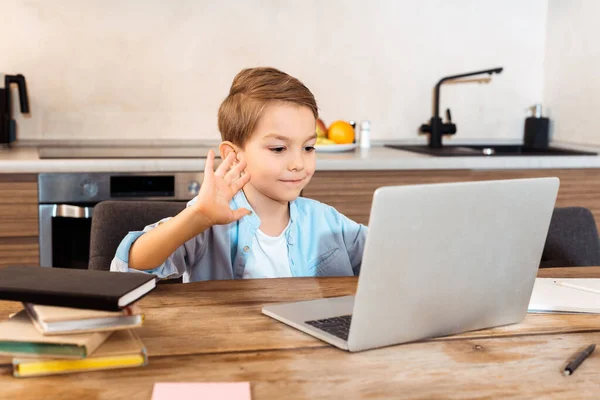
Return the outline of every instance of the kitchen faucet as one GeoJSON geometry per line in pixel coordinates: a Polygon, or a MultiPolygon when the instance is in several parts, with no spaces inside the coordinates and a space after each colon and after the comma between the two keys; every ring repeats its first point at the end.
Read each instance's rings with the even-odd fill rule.
{"type": "Polygon", "coordinates": [[[22,113],[29,113],[29,105],[27,93],[25,77],[20,74],[16,75],[5,75],[4,79],[5,87],[0,89],[0,144],[9,144],[16,139],[16,122],[12,117],[11,96],[10,85],[14,83],[17,84],[19,92],[20,108],[22,113]]]}
{"type": "Polygon", "coordinates": [[[504,68],[500,67],[498,68],[484,70],[456,75],[444,77],[435,85],[434,96],[433,102],[434,106],[433,115],[430,120],[430,123],[421,125],[420,130],[421,133],[429,133],[429,148],[442,148],[442,135],[447,134],[456,134],[456,125],[452,123],[450,109],[447,109],[446,114],[448,122],[443,123],[439,115],[440,90],[440,86],[445,82],[476,75],[485,74],[501,73],[504,68]]]}

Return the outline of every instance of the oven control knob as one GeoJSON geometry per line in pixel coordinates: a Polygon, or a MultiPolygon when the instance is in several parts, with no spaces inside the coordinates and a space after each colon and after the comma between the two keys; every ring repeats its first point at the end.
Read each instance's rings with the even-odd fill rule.
{"type": "Polygon", "coordinates": [[[193,181],[189,183],[188,188],[189,194],[195,196],[199,193],[200,185],[197,181],[193,181]]]}
{"type": "Polygon", "coordinates": [[[88,197],[93,197],[97,195],[98,193],[98,186],[96,182],[89,181],[85,181],[82,186],[84,195],[88,197]]]}

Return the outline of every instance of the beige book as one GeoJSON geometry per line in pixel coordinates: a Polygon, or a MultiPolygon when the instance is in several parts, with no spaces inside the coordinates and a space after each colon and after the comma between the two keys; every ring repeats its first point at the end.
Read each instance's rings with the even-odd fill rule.
{"type": "Polygon", "coordinates": [[[147,355],[146,350],[138,335],[132,330],[123,330],[114,333],[93,353],[85,359],[58,359],[36,358],[16,358],[12,360],[13,372],[14,377],[24,377],[63,374],[84,371],[124,368],[142,366],[147,364],[147,355]]]}
{"type": "Polygon", "coordinates": [[[127,307],[120,311],[115,312],[62,307],[41,305],[37,305],[29,303],[24,303],[24,306],[35,325],[37,329],[45,335],[54,335],[90,332],[122,330],[136,328],[141,326],[143,322],[143,315],[139,306],[135,305],[127,307]]]}
{"type": "Polygon", "coordinates": [[[40,357],[69,358],[84,358],[90,354],[100,346],[110,335],[112,331],[62,335],[54,336],[45,336],[36,328],[25,310],[22,310],[9,319],[4,321],[0,322],[0,355],[40,357]]]}

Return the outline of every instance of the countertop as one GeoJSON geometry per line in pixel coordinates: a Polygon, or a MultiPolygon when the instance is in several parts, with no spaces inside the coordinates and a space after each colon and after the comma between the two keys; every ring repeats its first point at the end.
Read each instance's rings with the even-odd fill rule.
{"type": "MultiPolygon", "coordinates": [[[[375,142],[372,148],[336,153],[317,153],[317,171],[378,170],[438,170],[473,169],[477,170],[512,169],[547,169],[600,168],[600,156],[498,156],[438,157],[387,148],[375,142]]],[[[50,142],[19,144],[11,148],[0,148],[0,173],[80,172],[172,172],[203,171],[206,158],[80,158],[58,159],[40,159],[38,149],[43,146],[50,142]]],[[[579,150],[598,151],[597,147],[562,143],[552,143],[557,146],[579,150]]],[[[217,143],[194,143],[205,150],[217,148],[217,143]]],[[[81,141],[60,144],[64,146],[83,146],[81,141]]],[[[84,146],[102,146],[102,143],[87,141],[84,146]]],[[[52,146],[60,145],[52,142],[52,146]]],[[[462,144],[457,141],[452,144],[462,144]]],[[[162,144],[156,143],[156,148],[162,144]]]]}

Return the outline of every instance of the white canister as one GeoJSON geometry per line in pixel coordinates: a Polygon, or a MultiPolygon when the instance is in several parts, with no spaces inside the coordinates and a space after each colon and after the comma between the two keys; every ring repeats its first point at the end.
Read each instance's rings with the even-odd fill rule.
{"type": "Polygon", "coordinates": [[[359,139],[360,147],[363,148],[369,148],[370,146],[370,136],[371,124],[369,120],[363,120],[360,124],[360,130],[359,139]]]}

